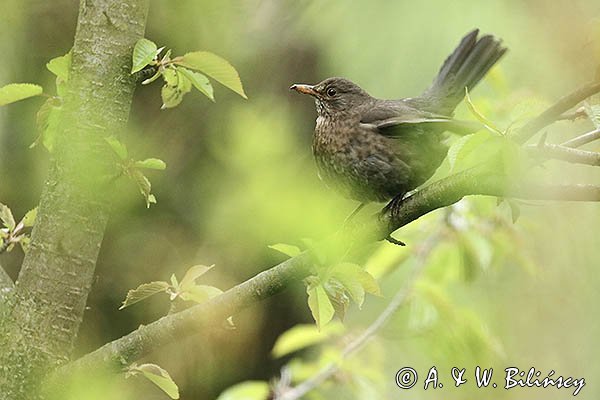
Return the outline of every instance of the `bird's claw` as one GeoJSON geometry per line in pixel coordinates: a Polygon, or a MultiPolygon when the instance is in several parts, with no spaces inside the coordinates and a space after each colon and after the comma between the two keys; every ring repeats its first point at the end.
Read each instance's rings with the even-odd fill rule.
{"type": "Polygon", "coordinates": [[[389,235],[384,239],[387,241],[393,244],[400,246],[405,246],[407,245],[403,242],[394,238],[390,235],[389,235]]]}

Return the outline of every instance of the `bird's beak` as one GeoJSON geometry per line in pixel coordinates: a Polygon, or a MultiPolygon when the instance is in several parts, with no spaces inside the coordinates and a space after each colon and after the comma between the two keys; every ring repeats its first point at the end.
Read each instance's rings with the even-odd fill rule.
{"type": "Polygon", "coordinates": [[[290,86],[290,90],[294,90],[300,93],[315,96],[315,97],[319,95],[319,93],[315,90],[313,85],[303,84],[292,84],[294,85],[290,86]]]}

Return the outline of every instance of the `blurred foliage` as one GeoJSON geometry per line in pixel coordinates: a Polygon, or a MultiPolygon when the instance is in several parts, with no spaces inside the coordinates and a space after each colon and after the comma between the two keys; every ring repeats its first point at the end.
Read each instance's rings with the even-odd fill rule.
{"type": "MultiPolygon", "coordinates": [[[[215,104],[202,96],[191,96],[174,109],[161,110],[160,87],[151,85],[136,91],[128,132],[119,133],[133,160],[143,160],[148,153],[163,160],[170,168],[153,177],[152,191],[160,202],[149,210],[141,205],[137,188],[125,180],[116,181],[112,219],[105,238],[76,354],[86,353],[168,313],[170,304],[155,296],[134,307],[117,311],[128,290],[144,282],[167,280],[171,275],[184,276],[190,264],[219,265],[202,276],[205,285],[226,289],[287,257],[267,247],[275,242],[303,248],[335,233],[356,204],[334,194],[318,180],[309,149],[315,114],[313,103],[286,90],[292,82],[316,82],[327,76],[347,76],[378,97],[413,97],[428,85],[445,57],[465,32],[475,27],[503,38],[510,51],[485,81],[470,94],[474,107],[502,131],[514,129],[554,99],[593,77],[600,62],[600,4],[591,0],[477,2],[469,0],[458,1],[392,2],[381,0],[348,4],[302,0],[197,1],[152,2],[146,36],[158,43],[167,43],[176,55],[199,47],[223,56],[238,69],[248,101],[218,86],[214,89],[215,104]]],[[[264,385],[287,364],[296,383],[338,357],[340,350],[378,315],[415,266],[415,250],[429,235],[440,237],[427,259],[409,302],[362,352],[344,362],[341,371],[310,398],[392,399],[402,394],[393,381],[396,371],[407,365],[424,372],[435,364],[441,372],[456,367],[494,366],[498,371],[512,364],[592,379],[599,374],[597,340],[600,324],[594,318],[598,301],[599,204],[497,203],[496,199],[469,198],[446,210],[436,211],[394,234],[409,245],[404,249],[385,242],[372,247],[370,253],[348,261],[362,266],[379,281],[383,297],[367,297],[362,308],[349,305],[343,330],[324,340],[312,338],[295,352],[276,359],[269,357],[278,336],[299,323],[312,323],[303,284],[235,317],[236,330],[219,327],[157,351],[150,360],[168,372],[179,387],[182,399],[214,398],[236,382],[253,381],[236,390],[264,394],[264,385]],[[521,215],[513,226],[516,207],[521,215]]],[[[20,2],[5,0],[0,25],[0,87],[12,82],[31,82],[49,89],[57,78],[46,69],[47,62],[71,49],[78,5],[74,0],[20,2]]],[[[38,135],[35,116],[44,100],[35,98],[0,108],[0,199],[18,217],[36,206],[50,160],[41,147],[28,148],[38,135]]],[[[166,395],[148,381],[118,377],[73,383],[71,398],[131,398],[164,399],[166,395]]],[[[543,180],[552,175],[557,183],[599,182],[597,169],[550,162],[534,172],[543,180]]],[[[559,142],[592,127],[588,121],[561,122],[548,129],[548,139],[559,142]]],[[[492,393],[501,398],[564,398],[566,391],[513,390],[492,393]]],[[[1,255],[0,263],[16,278],[23,252],[16,250],[1,255]]],[[[449,399],[491,393],[468,386],[442,392],[449,399]]],[[[414,389],[405,393],[414,398],[439,398],[439,391],[414,389]]],[[[596,398],[600,392],[590,384],[578,397],[596,398]]],[[[462,119],[475,119],[465,104],[456,113],[462,119]]],[[[433,179],[446,175],[452,166],[447,160],[433,179]]],[[[373,205],[361,212],[368,215],[378,209],[373,205]]],[[[599,151],[597,142],[586,148],[599,151]]]]}

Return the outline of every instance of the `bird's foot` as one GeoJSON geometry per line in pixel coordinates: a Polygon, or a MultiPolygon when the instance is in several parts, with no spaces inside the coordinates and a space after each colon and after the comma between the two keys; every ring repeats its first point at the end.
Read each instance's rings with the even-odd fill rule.
{"type": "Polygon", "coordinates": [[[390,235],[389,235],[384,239],[390,243],[400,246],[405,246],[407,245],[403,242],[394,238],[390,235]]]}

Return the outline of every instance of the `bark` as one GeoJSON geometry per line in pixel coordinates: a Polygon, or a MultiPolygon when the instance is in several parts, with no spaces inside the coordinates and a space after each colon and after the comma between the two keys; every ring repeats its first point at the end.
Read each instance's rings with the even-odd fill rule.
{"type": "Polygon", "coordinates": [[[12,280],[8,274],[6,272],[0,264],[0,300],[2,297],[4,292],[10,292],[14,288],[14,284],[12,280]]]}
{"type": "Polygon", "coordinates": [[[114,160],[103,138],[108,135],[122,132],[126,125],[135,84],[129,73],[133,46],[138,39],[143,36],[149,0],[81,0],[67,93],[65,97],[59,136],[54,150],[52,166],[43,191],[31,243],[16,284],[13,301],[0,326],[0,399],[32,399],[41,376],[50,368],[69,359],[83,315],[108,214],[109,188],[105,178],[114,160]]]}

